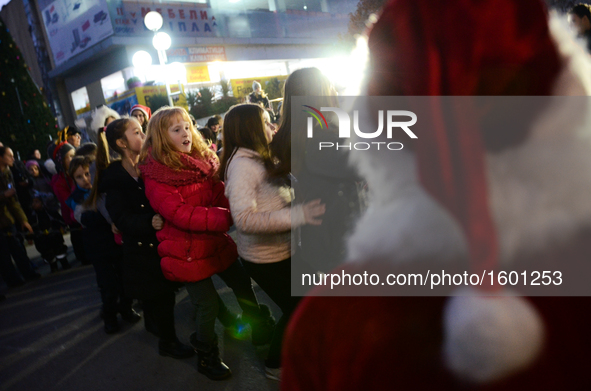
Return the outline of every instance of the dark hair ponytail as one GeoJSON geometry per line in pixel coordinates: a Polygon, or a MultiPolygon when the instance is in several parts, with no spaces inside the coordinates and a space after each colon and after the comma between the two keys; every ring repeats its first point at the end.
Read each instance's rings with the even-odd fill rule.
{"type": "Polygon", "coordinates": [[[90,195],[85,202],[85,206],[96,210],[96,205],[99,193],[98,186],[101,180],[104,170],[107,169],[111,162],[111,155],[110,148],[119,155],[123,155],[122,149],[117,145],[116,141],[120,139],[125,139],[125,132],[131,119],[126,118],[124,119],[119,119],[112,122],[105,128],[99,129],[98,138],[97,153],[95,162],[96,168],[96,172],[92,190],[90,195]]]}

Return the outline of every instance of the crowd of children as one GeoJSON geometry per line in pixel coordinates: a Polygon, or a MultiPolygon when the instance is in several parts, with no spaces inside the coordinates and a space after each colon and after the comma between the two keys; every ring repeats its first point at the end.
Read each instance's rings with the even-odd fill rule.
{"type": "MultiPolygon", "coordinates": [[[[326,206],[318,198],[292,208],[293,192],[290,187],[290,177],[279,170],[271,145],[277,130],[268,111],[261,104],[245,103],[230,108],[222,129],[222,118],[212,118],[208,124],[210,137],[203,136],[186,110],[178,107],[163,107],[152,114],[148,107],[135,105],[129,117],[121,118],[105,107],[96,109],[91,133],[97,142],[80,145],[76,131],[69,130],[74,139],[50,145],[48,152],[57,172],[49,179],[36,160],[29,161],[26,166],[32,178],[34,193],[30,219],[37,249],[55,272],[59,261],[64,269],[69,268],[62,231],[69,226],[74,251],[79,261],[93,264],[103,305],[101,313],[106,334],[116,333],[120,328],[118,317],[133,324],[142,318],[132,307],[133,299],[141,301],[145,329],[159,338],[159,354],[181,359],[198,354],[198,371],[213,380],[227,379],[232,372],[221,359],[214,327],[216,318],[227,328],[241,331],[248,326],[253,345],[271,344],[265,364],[267,377],[279,380],[281,371],[281,346],[285,327],[298,302],[290,293],[290,264],[296,248],[292,248],[291,227],[321,225],[326,206]],[[182,344],[176,334],[174,317],[175,295],[180,287],[186,288],[195,311],[195,331],[189,338],[191,346],[182,344]],[[219,276],[234,293],[242,310],[241,316],[229,310],[219,296],[211,278],[214,274],[219,276]],[[252,286],[251,276],[281,309],[282,315],[277,323],[268,306],[259,303],[252,286]],[[237,244],[227,233],[234,224],[236,228],[237,244]]],[[[293,77],[309,70],[295,71],[293,77]]],[[[330,85],[322,75],[322,84],[330,85]]],[[[289,148],[289,144],[281,144],[280,148],[289,148]]],[[[319,80],[308,78],[312,84],[319,80]]]]}

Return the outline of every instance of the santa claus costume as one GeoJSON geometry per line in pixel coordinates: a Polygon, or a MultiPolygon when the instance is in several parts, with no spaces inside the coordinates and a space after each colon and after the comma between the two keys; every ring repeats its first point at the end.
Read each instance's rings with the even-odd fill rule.
{"type": "MultiPolygon", "coordinates": [[[[541,266],[591,261],[591,118],[588,105],[575,110],[557,105],[539,113],[527,128],[509,132],[445,126],[434,129],[433,134],[419,134],[417,145],[396,153],[353,153],[353,160],[373,192],[370,206],[349,241],[349,263],[342,268],[348,273],[379,272],[398,273],[418,261],[460,270],[465,259],[476,271],[502,264],[541,266]]],[[[587,297],[509,297],[506,290],[493,286],[483,287],[493,297],[306,297],[294,314],[284,341],[282,390],[444,390],[467,389],[492,390],[591,390],[591,378],[586,374],[591,366],[591,300],[587,297]]],[[[369,95],[443,96],[448,95],[588,95],[591,91],[589,60],[558,20],[550,21],[542,3],[536,0],[395,0],[387,4],[369,39],[371,71],[368,86],[369,95]]],[[[315,292],[324,295],[328,287],[315,292]]]]}

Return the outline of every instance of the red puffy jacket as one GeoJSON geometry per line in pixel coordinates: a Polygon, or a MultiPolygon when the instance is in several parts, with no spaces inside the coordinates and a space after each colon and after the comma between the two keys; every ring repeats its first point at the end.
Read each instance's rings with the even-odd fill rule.
{"type": "Polygon", "coordinates": [[[75,219],[73,210],[66,204],[66,201],[71,194],[75,187],[73,180],[69,178],[64,172],[58,173],[53,176],[50,184],[53,190],[56,197],[60,203],[61,207],[62,216],[67,225],[78,225],[78,223],[75,219]]]}
{"type": "Polygon", "coordinates": [[[218,160],[214,157],[207,161],[195,158],[184,154],[179,154],[186,168],[179,170],[172,169],[156,161],[149,156],[144,164],[139,167],[144,177],[146,195],[155,211],[163,216],[165,220],[164,228],[156,233],[160,243],[157,250],[162,258],[161,263],[162,270],[166,278],[173,281],[190,282],[202,280],[224,270],[236,261],[238,255],[235,243],[226,233],[232,224],[228,201],[224,194],[224,184],[214,176],[219,164],[218,160]]]}

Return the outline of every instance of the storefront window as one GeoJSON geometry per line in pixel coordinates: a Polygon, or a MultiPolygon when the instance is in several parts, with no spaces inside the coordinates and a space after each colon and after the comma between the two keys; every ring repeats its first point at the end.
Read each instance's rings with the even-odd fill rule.
{"type": "Polygon", "coordinates": [[[86,87],[83,87],[71,93],[72,100],[74,108],[77,113],[85,109],[90,108],[89,98],[86,87]]]}
{"type": "Polygon", "coordinates": [[[101,85],[103,92],[105,100],[106,100],[127,90],[124,77],[122,72],[118,71],[106,77],[101,79],[101,85]]]}

